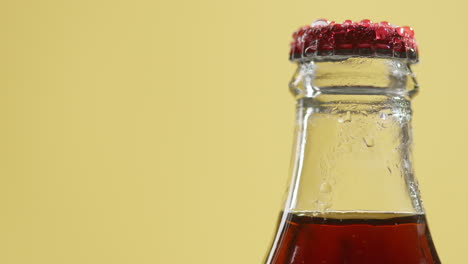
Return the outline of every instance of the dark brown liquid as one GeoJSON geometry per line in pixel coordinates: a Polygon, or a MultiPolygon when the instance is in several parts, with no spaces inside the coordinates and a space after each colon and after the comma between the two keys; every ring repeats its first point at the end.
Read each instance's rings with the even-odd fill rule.
{"type": "Polygon", "coordinates": [[[434,247],[426,222],[425,215],[411,215],[381,214],[375,215],[360,213],[346,219],[316,217],[304,215],[288,214],[280,225],[282,228],[279,239],[273,247],[273,251],[269,264],[439,264],[440,262],[434,247]]]}

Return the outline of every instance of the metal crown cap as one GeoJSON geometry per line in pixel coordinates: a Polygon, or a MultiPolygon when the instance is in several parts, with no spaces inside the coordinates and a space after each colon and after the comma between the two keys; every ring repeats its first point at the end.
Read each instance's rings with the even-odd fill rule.
{"type": "Polygon", "coordinates": [[[349,57],[366,57],[399,58],[405,60],[409,63],[418,63],[418,50],[416,42],[414,38],[414,32],[412,28],[407,26],[400,27],[391,24],[385,21],[378,23],[374,23],[367,19],[356,22],[350,20],[346,20],[341,24],[323,19],[318,19],[310,25],[301,28],[294,33],[290,51],[290,60],[295,61],[330,60],[349,57]]]}

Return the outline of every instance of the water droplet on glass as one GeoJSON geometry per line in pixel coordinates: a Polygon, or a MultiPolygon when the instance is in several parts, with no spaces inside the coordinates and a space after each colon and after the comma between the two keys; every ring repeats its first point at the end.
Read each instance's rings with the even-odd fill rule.
{"type": "Polygon", "coordinates": [[[349,111],[347,111],[345,117],[344,121],[347,122],[351,122],[351,112],[349,111]]]}
{"type": "Polygon", "coordinates": [[[318,19],[314,21],[311,25],[312,27],[317,26],[327,26],[329,23],[330,22],[325,19],[318,19]]]}
{"type": "Polygon", "coordinates": [[[363,140],[366,146],[366,147],[371,148],[369,147],[374,147],[375,143],[373,138],[368,138],[364,137],[363,140]]]}
{"type": "Polygon", "coordinates": [[[388,116],[386,113],[382,112],[381,113],[380,111],[379,116],[382,120],[387,120],[388,116]]]}
{"type": "Polygon", "coordinates": [[[325,193],[330,193],[332,189],[331,183],[330,185],[328,182],[325,182],[321,184],[320,188],[320,192],[325,193]]]}
{"type": "Polygon", "coordinates": [[[389,126],[385,123],[381,123],[379,124],[380,128],[386,128],[389,126]]]}
{"type": "Polygon", "coordinates": [[[339,123],[351,122],[352,118],[351,116],[351,112],[349,111],[347,111],[345,115],[340,117],[338,120],[339,123]]]}
{"type": "Polygon", "coordinates": [[[404,168],[408,170],[410,167],[409,161],[405,159],[404,158],[403,163],[404,168]]]}
{"type": "Polygon", "coordinates": [[[417,225],[417,229],[418,235],[422,237],[427,231],[426,230],[425,225],[417,225]]]}

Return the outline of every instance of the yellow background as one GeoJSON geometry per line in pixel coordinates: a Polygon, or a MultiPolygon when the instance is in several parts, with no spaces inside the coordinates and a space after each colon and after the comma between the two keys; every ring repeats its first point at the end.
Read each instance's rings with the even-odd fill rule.
{"type": "Polygon", "coordinates": [[[286,87],[295,67],[287,61],[289,37],[295,29],[321,16],[335,20],[367,18],[414,26],[420,44],[421,64],[416,68],[423,91],[415,100],[416,173],[419,179],[435,242],[444,263],[454,264],[465,263],[466,239],[468,231],[465,227],[468,177],[466,162],[468,143],[466,68],[468,57],[465,47],[468,42],[466,4],[457,0],[434,1],[265,1],[240,0],[234,1],[200,0],[196,1],[90,0],[0,0],[0,264],[168,263],[233,264],[261,263],[269,245],[280,208],[287,178],[293,131],[294,102],[286,87]]]}

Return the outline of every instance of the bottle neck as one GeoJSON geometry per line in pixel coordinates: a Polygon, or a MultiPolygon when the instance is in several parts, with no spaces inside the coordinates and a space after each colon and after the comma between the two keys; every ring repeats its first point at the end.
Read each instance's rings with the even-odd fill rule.
{"type": "Polygon", "coordinates": [[[415,90],[408,89],[412,74],[405,65],[382,60],[377,62],[368,60],[357,64],[356,61],[310,63],[300,65],[300,69],[291,83],[298,99],[295,150],[293,158],[293,167],[292,180],[285,210],[291,212],[335,213],[350,212],[374,212],[423,213],[417,183],[413,175],[411,156],[412,135],[411,130],[411,111],[410,96],[415,90]],[[295,82],[301,77],[301,82],[295,82]]]}
{"type": "Polygon", "coordinates": [[[334,61],[313,61],[300,63],[289,85],[289,87],[296,99],[307,97],[315,97],[321,94],[384,94],[406,96],[411,98],[418,93],[419,87],[409,64],[401,60],[393,59],[367,58],[350,58],[341,60],[337,59],[334,61]]]}

